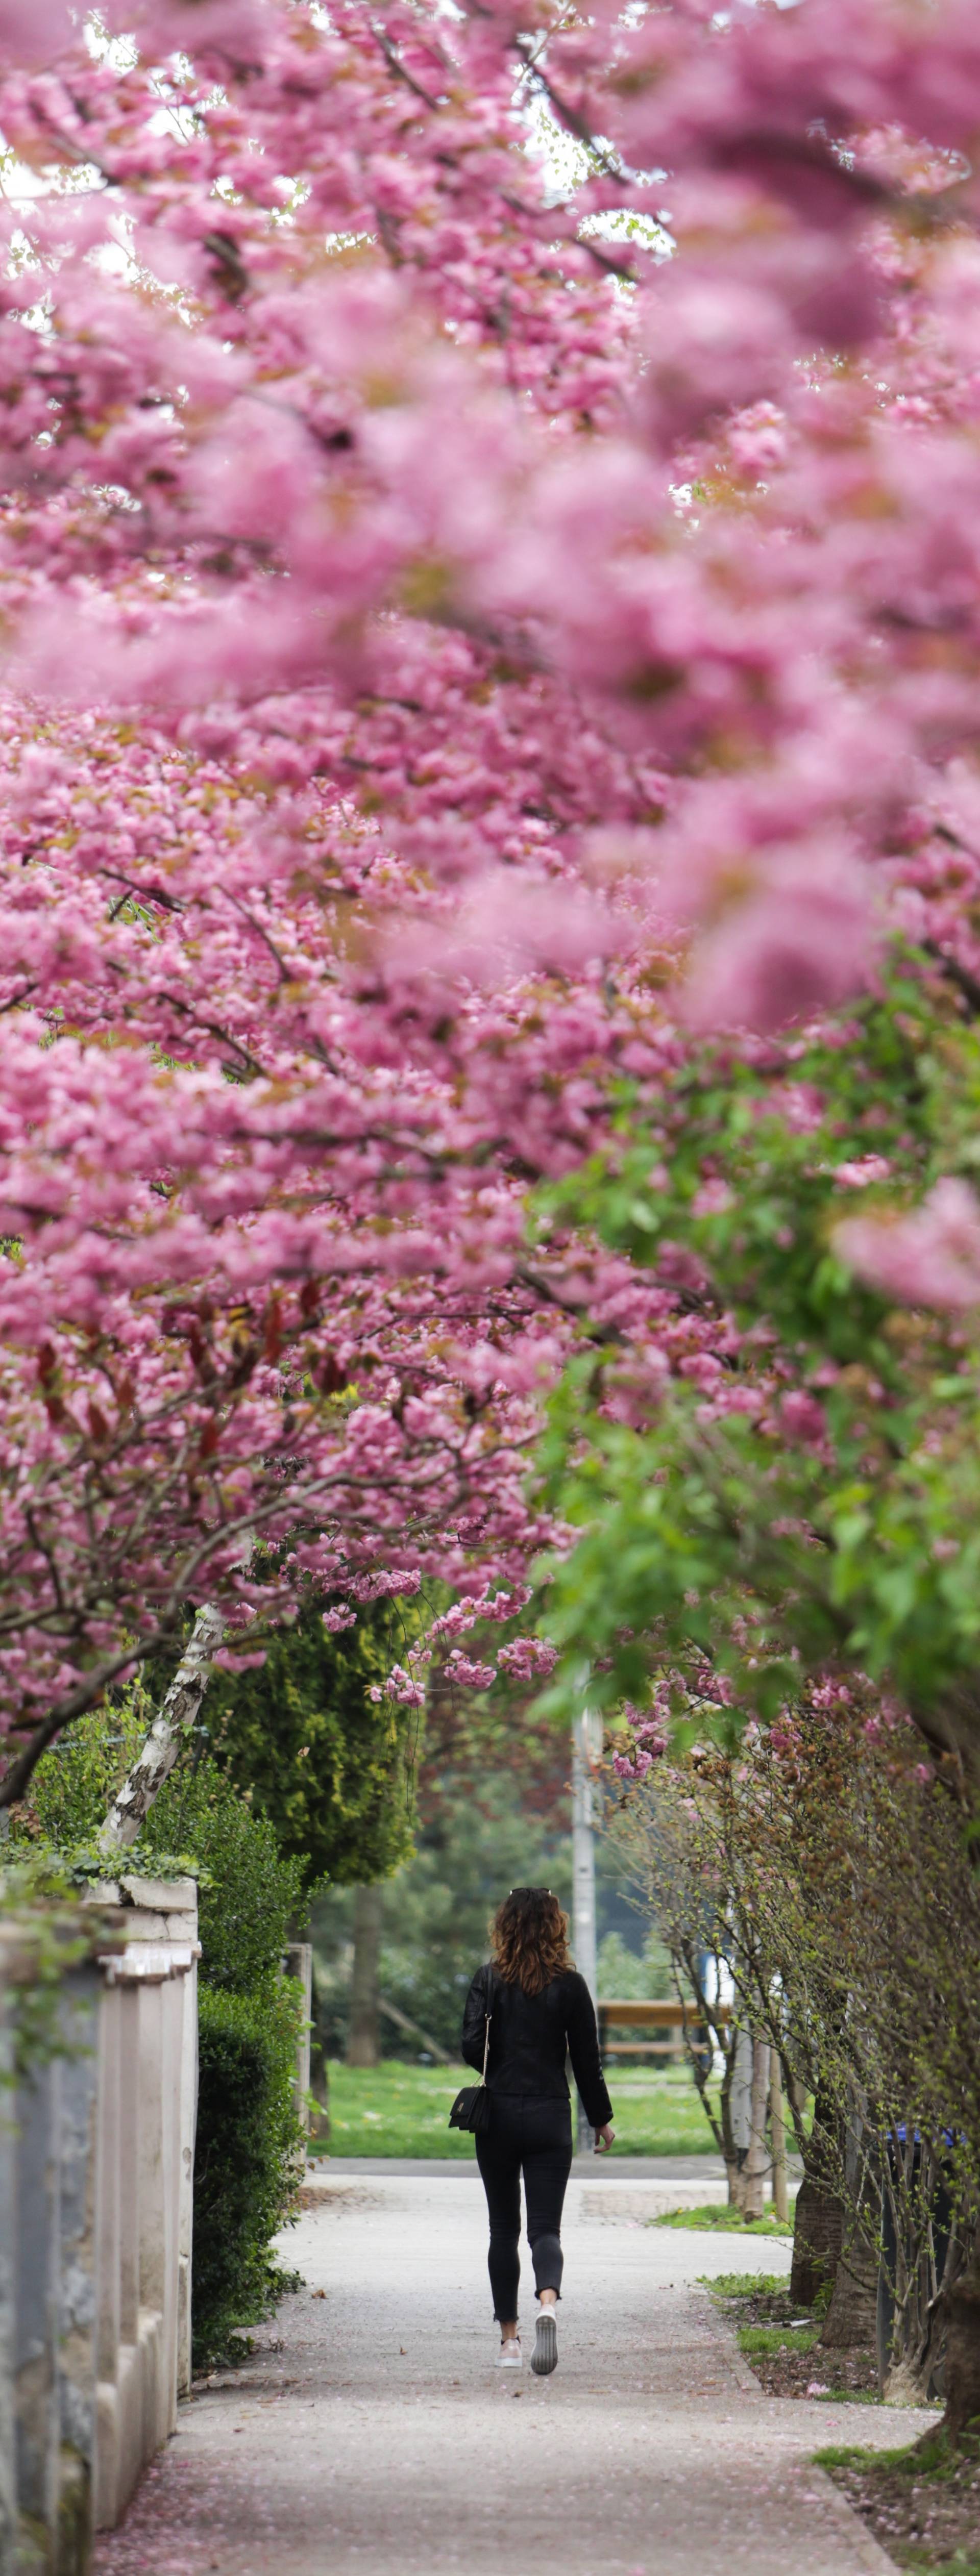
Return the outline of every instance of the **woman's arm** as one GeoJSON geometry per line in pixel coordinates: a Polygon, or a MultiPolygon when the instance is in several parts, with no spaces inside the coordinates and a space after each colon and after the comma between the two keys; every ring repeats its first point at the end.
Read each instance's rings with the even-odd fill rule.
{"type": "Polygon", "coordinates": [[[598,2130],[602,2128],[612,2119],[612,2110],[602,2070],[596,2016],[592,1998],[584,1979],[576,1972],[570,1979],[566,2031],[574,2076],[588,2122],[598,2130]]]}
{"type": "Polygon", "coordinates": [[[474,1976],[467,1997],[463,2015],[461,2053],[465,2063],[482,2073],[484,2057],[486,2007],[488,1970],[482,1965],[474,1976]]]}

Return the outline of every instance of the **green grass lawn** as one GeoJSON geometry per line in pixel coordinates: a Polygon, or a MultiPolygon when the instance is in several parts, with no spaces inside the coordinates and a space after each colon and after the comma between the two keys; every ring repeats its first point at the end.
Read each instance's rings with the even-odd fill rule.
{"type": "Polygon", "coordinates": [[[820,2328],[818,2324],[805,2324],[800,2326],[743,2326],[738,2329],[739,2348],[747,2355],[777,2353],[783,2350],[810,2351],[818,2341],[820,2328]]]}
{"type": "MultiPolygon", "coordinates": [[[[373,2070],[352,2069],[339,2061],[330,2062],[330,2137],[325,2150],[337,2156],[441,2157],[473,2158],[473,2139],[447,2128],[450,2106],[461,2084],[477,2080],[467,2068],[422,2067],[389,2059],[373,2070]]],[[[687,2069],[659,2068],[656,2073],[632,2068],[614,2070],[611,2081],[616,2139],[612,2154],[684,2155],[715,2152],[713,2137],[687,2069]]],[[[324,2152],[313,2141],[310,2153],[324,2152]]]]}
{"type": "Polygon", "coordinates": [[[700,2286],[706,2287],[716,2299],[740,2299],[753,2295],[778,2295],[786,2292],[787,2280],[784,2274],[767,2275],[755,2272],[698,2276],[700,2286]]]}
{"type": "Polygon", "coordinates": [[[712,2204],[688,2208],[680,2208],[648,2223],[655,2226],[694,2230],[740,2232],[755,2236],[793,2238],[793,2220],[782,2223],[767,2206],[762,2219],[753,2220],[745,2218],[739,2211],[726,2204],[712,2204]]]}

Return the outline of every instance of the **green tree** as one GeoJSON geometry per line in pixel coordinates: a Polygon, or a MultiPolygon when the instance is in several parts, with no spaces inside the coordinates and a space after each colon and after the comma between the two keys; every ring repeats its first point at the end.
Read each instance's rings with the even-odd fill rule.
{"type": "Polygon", "coordinates": [[[573,1360],[555,1396],[540,1459],[547,1502],[583,1533],[575,1551],[551,1568],[546,1623],[564,1651],[560,1674],[545,1704],[560,1710],[588,1683],[597,1705],[644,1699],[651,1674],[694,1648],[728,1678],[736,1708],[772,1713],[807,1671],[858,1666],[901,1690],[932,1745],[966,1762],[980,1790],[980,1412],[975,1321],[906,1309],[855,1278],[838,1252],[835,1233],[856,1206],[850,1179],[857,1155],[873,1159],[860,1210],[892,1214],[919,1199],[937,1176],[975,1168],[980,1107],[980,1040],[946,983],[897,959],[883,989],[836,1025],[769,1049],[763,1065],[723,1044],[705,1045],[666,1084],[654,1127],[637,1095],[624,1096],[616,1147],[553,1194],[563,1211],[636,1260],[689,1265],[692,1328],[707,1319],[723,1356],[711,1385],[678,1374],[641,1420],[609,1405],[618,1357],[590,1350],[573,1360]]]}
{"type": "MultiPolygon", "coordinates": [[[[566,1904],[571,1898],[569,1838],[560,1821],[533,1815],[522,1804],[511,1773],[483,1778],[476,1796],[468,1779],[443,1776],[437,1808],[420,1825],[415,1853],[384,1886],[379,1983],[381,1993],[453,2057],[458,2050],[463,2001],[476,1966],[487,1955],[489,1915],[512,1883],[546,1881],[566,1904]]],[[[345,2041],[350,1987],[351,1894],[342,1889],[325,1892],[313,1905],[313,1933],[321,2007],[326,2015],[331,2053],[337,2053],[345,2041]]],[[[388,2053],[417,2055],[424,2045],[381,2016],[381,2037],[388,2053]]]]}
{"type": "MultiPolygon", "coordinates": [[[[774,1718],[809,1675],[864,1673],[899,1693],[939,1765],[940,1778],[976,1815],[980,1804],[980,1378],[976,1305],[928,1312],[855,1276],[841,1255],[841,1226],[855,1205],[892,1223],[919,1205],[938,1179],[972,1180],[980,1154],[980,1046],[973,981],[910,954],[894,954],[877,990],[841,1020],[763,1049],[717,1043],[692,1054],[665,1087],[654,1123],[637,1094],[624,1098],[616,1146],[553,1194],[565,1219],[592,1225],[605,1244],[653,1264],[685,1262],[693,1318],[714,1324],[716,1365],[710,1390],[700,1357],[641,1413],[636,1398],[609,1404],[617,1362],[593,1351],[574,1360],[555,1398],[541,1457],[543,1498],[582,1534],[576,1549],[549,1570],[548,1628],[563,1650],[550,1705],[565,1708],[587,1685],[598,1706],[645,1702],[655,1677],[670,1691],[677,1664],[696,1681],[687,1742],[711,1732],[730,1742],[751,1712],[774,1718]]],[[[980,2413],[980,2246],[948,2298],[947,2420],[955,2433],[980,2413]]]]}
{"type": "Polygon", "coordinates": [[[387,1877],[411,1849],[416,1712],[390,1699],[371,1699],[422,1624],[414,1604],[385,1599],[364,1609],[355,1626],[332,1636],[324,1626],[321,1608],[308,1604],[294,1626],[273,1633],[263,1666],[214,1677],[203,1713],[215,1760],[273,1826],[280,1853],[298,1863],[307,1890],[325,1880],[342,1884],[387,1877]]]}
{"type": "MultiPolygon", "coordinates": [[[[462,2003],[476,1964],[487,1955],[489,1917],[510,1884],[550,1883],[566,1906],[572,1904],[568,1730],[537,1716],[515,1685],[500,1681],[486,1697],[453,1692],[438,1667],[432,1676],[415,1782],[416,1843],[414,1852],[382,1889],[382,1925],[379,1982],[381,1995],[453,2056],[458,2048],[462,2003]]],[[[637,1906],[622,1891],[621,1868],[606,1836],[597,1839],[597,1911],[602,1961],[609,1962],[609,1994],[667,1992],[666,1964],[641,1957],[646,1925],[637,1906]]],[[[353,1907],[349,1891],[332,1888],[314,1901],[313,1924],[318,1986],[331,2054],[343,2049],[347,2035],[353,1907]]],[[[416,2056],[425,2044],[381,2011],[379,2036],[385,2053],[416,2056]]]]}

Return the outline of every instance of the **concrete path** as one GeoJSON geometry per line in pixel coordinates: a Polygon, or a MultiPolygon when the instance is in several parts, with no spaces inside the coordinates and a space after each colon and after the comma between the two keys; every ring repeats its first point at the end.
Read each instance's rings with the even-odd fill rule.
{"type": "MultiPolygon", "coordinates": [[[[312,2168],[332,2180],[339,2176],[361,2177],[378,2174],[391,2179],[397,2176],[473,2179],[473,2155],[455,2158],[397,2159],[385,2157],[353,2157],[331,2156],[312,2168]]],[[[722,2157],[707,2153],[668,2157],[615,2154],[615,2175],[725,2185],[725,2169],[722,2157]]],[[[601,2174],[608,2170],[602,2159],[576,2154],[573,2163],[573,2179],[588,2179],[597,2171],[601,2174]]],[[[803,2172],[799,2161],[789,2156],[788,2168],[791,2179],[803,2172]]],[[[706,2200],[716,2195],[707,2189],[698,2196],[706,2200]]]]}
{"type": "MultiPolygon", "coordinates": [[[[789,2245],[650,2228],[646,2202],[663,2203],[665,2176],[653,2191],[599,2170],[569,2186],[559,2372],[549,2381],[496,2372],[485,2270],[485,2210],[478,2178],[371,2174],[327,2179],[283,2248],[306,2277],[245,2369],[202,2390],[182,2411],[180,2432],[148,2477],[124,2529],[99,2545],[96,2576],[443,2576],[518,2576],[534,2554],[558,2576],[779,2576],[853,2576],[891,2565],[810,2461],[813,2449],[834,2439],[897,2444],[925,2428],[923,2412],[763,2398],[696,2277],[731,2269],[787,2270],[789,2245]]],[[[522,2302],[529,2343],[533,2299],[522,2302]]]]}

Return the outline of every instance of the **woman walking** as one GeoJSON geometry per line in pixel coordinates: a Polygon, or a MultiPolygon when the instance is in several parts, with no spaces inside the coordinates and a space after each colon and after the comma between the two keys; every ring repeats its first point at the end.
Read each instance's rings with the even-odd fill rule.
{"type": "Polygon", "coordinates": [[[612,2146],[611,2107],[601,2067],[595,2011],[586,1981],[578,1974],[568,1952],[568,1918],[549,1889],[515,1888],[499,1907],[491,1928],[493,1956],[474,1976],[464,2011],[462,2054],[469,2066],[482,2069],[486,2048],[489,2121],[476,2135],[476,2154],[487,2197],[490,2227],[489,2268],[494,2313],[501,2330],[500,2365],[518,2368],[523,2360],[518,2330],[520,2175],[523,2169],[527,2227],[539,2305],[531,2369],[545,2376],[557,2367],[556,2307],[562,2281],[561,2215],[572,2156],[572,2121],[565,2066],[568,2054],[587,2118],[595,2130],[597,2152],[612,2146]]]}

